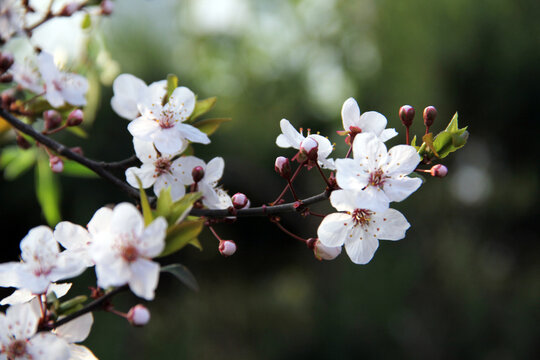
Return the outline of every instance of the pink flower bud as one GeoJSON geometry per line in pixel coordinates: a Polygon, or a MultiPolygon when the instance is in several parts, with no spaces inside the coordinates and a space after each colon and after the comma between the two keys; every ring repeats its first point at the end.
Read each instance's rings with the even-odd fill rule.
{"type": "Polygon", "coordinates": [[[147,324],[150,320],[150,313],[148,309],[144,306],[141,304],[137,304],[137,305],[131,308],[128,313],[127,316],[128,321],[134,326],[143,326],[147,324]]]}
{"type": "Polygon", "coordinates": [[[61,10],[59,13],[59,16],[63,16],[67,17],[72,15],[74,13],[80,9],[80,5],[77,3],[73,2],[73,3],[66,4],[61,10]]]}
{"type": "Polygon", "coordinates": [[[289,159],[285,157],[281,156],[280,156],[276,158],[275,163],[275,171],[281,176],[286,179],[289,179],[291,175],[291,168],[289,159]]]}
{"type": "Polygon", "coordinates": [[[447,167],[441,164],[436,164],[438,165],[434,165],[430,170],[431,175],[435,177],[439,177],[441,178],[445,177],[448,173],[448,171],[447,167]]]}
{"type": "Polygon", "coordinates": [[[192,176],[195,183],[197,183],[202,180],[205,174],[204,170],[201,166],[197,166],[193,168],[192,172],[192,176]]]}
{"type": "Polygon", "coordinates": [[[230,240],[221,240],[219,246],[219,250],[222,255],[226,257],[233,255],[236,251],[236,245],[234,241],[230,240]]]}
{"type": "Polygon", "coordinates": [[[412,124],[415,114],[415,110],[412,106],[408,105],[403,105],[399,110],[399,117],[401,121],[405,127],[410,127],[412,124]]]}
{"type": "Polygon", "coordinates": [[[437,115],[437,111],[435,107],[431,106],[429,106],[425,108],[423,114],[424,123],[427,128],[431,127],[437,115]]]}
{"type": "Polygon", "coordinates": [[[336,258],[340,254],[342,250],[342,246],[334,247],[328,247],[321,243],[319,239],[315,239],[315,241],[310,244],[311,246],[308,245],[308,247],[312,248],[315,256],[318,260],[332,260],[336,258]]]}
{"type": "Polygon", "coordinates": [[[250,202],[246,195],[242,193],[235,193],[231,198],[233,205],[234,209],[239,209],[248,208],[250,204],[250,202]]]}
{"type": "Polygon", "coordinates": [[[0,56],[0,73],[6,71],[13,65],[14,61],[13,55],[9,53],[1,53],[0,56]]]}
{"type": "Polygon", "coordinates": [[[61,125],[62,121],[62,118],[59,112],[55,110],[46,110],[48,111],[44,111],[43,116],[45,124],[45,129],[48,130],[52,130],[57,128],[61,125]]]}
{"type": "Polygon", "coordinates": [[[318,149],[318,142],[309,136],[303,140],[300,145],[300,153],[305,156],[310,160],[316,161],[318,157],[317,153],[318,149]]]}
{"type": "Polygon", "coordinates": [[[114,4],[112,1],[108,0],[104,0],[100,3],[101,13],[104,15],[109,15],[113,12],[114,8],[114,4]]]}
{"type": "Polygon", "coordinates": [[[69,126],[76,126],[80,125],[83,121],[83,117],[84,117],[83,111],[79,109],[75,109],[68,115],[67,124],[69,126]]]}
{"type": "Polygon", "coordinates": [[[50,155],[50,160],[49,162],[51,170],[56,173],[60,173],[63,171],[64,165],[63,161],[57,156],[52,155],[51,157],[50,155]]]}

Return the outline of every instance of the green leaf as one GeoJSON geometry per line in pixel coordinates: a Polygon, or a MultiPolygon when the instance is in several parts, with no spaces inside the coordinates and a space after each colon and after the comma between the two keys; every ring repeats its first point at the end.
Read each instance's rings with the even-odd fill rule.
{"type": "Polygon", "coordinates": [[[82,304],[87,301],[88,297],[84,295],[80,295],[68,300],[61,303],[60,304],[58,308],[58,311],[63,314],[68,311],[77,306],[82,304]]]}
{"type": "Polygon", "coordinates": [[[167,231],[167,235],[165,240],[166,244],[164,250],[158,257],[166,256],[178,251],[184,247],[188,244],[199,235],[202,230],[205,219],[198,219],[196,220],[187,220],[169,227],[167,231]]]}
{"type": "Polygon", "coordinates": [[[455,132],[459,131],[458,124],[458,113],[456,112],[447,126],[447,127],[445,130],[445,131],[450,132],[455,132]]]}
{"type": "Polygon", "coordinates": [[[91,27],[92,22],[90,14],[86,13],[81,23],[81,28],[83,29],[87,29],[91,27]]]}
{"type": "Polygon", "coordinates": [[[196,238],[192,240],[188,243],[193,246],[202,252],[203,248],[200,242],[200,241],[196,238]]]}
{"type": "MultiPolygon", "coordinates": [[[[35,164],[36,158],[36,153],[35,149],[31,149],[25,150],[20,149],[16,152],[16,156],[12,159],[6,164],[4,172],[4,178],[7,180],[13,180],[23,174],[27,171],[35,164]]],[[[9,154],[5,157],[10,157],[11,155],[9,154]]]]}
{"type": "Polygon", "coordinates": [[[69,160],[65,160],[64,163],[64,168],[62,174],[70,176],[80,177],[87,178],[96,178],[99,176],[91,170],[86,167],[75,161],[69,160]]]}
{"type": "Polygon", "coordinates": [[[74,126],[76,127],[70,126],[72,127],[67,127],[66,130],[81,138],[88,138],[88,134],[87,133],[84,129],[79,126],[74,126]]]}
{"type": "Polygon", "coordinates": [[[415,135],[412,140],[410,144],[412,146],[417,147],[416,144],[417,139],[416,135],[415,135]]]}
{"type": "Polygon", "coordinates": [[[4,168],[19,155],[20,148],[17,146],[10,146],[3,149],[0,155],[0,169],[4,168]]]}
{"type": "Polygon", "coordinates": [[[143,187],[142,188],[142,183],[140,179],[135,175],[139,187],[140,195],[140,199],[143,216],[145,222],[145,226],[147,226],[152,222],[154,218],[153,217],[151,208],[145,191],[143,187]]]}
{"type": "Polygon", "coordinates": [[[433,133],[428,133],[423,136],[422,139],[427,148],[432,151],[435,156],[439,157],[439,156],[435,148],[433,141],[433,133]]]}
{"type": "Polygon", "coordinates": [[[202,100],[200,100],[196,101],[195,107],[188,121],[192,122],[193,121],[197,118],[204,114],[208,112],[214,107],[216,102],[217,102],[217,98],[216,97],[212,97],[202,100]]]}
{"type": "Polygon", "coordinates": [[[192,125],[196,127],[200,130],[208,135],[211,135],[218,129],[221,124],[221,123],[231,121],[231,118],[214,118],[210,119],[206,119],[195,123],[192,125]]]}
{"type": "Polygon", "coordinates": [[[167,218],[168,223],[171,224],[179,223],[181,221],[185,218],[191,209],[193,205],[202,195],[199,191],[194,193],[189,193],[174,203],[167,218]]]}
{"type": "Polygon", "coordinates": [[[45,218],[47,222],[51,227],[56,225],[61,220],[60,209],[60,193],[58,181],[56,177],[52,172],[49,166],[48,158],[44,156],[39,156],[37,160],[35,185],[37,198],[41,206],[45,218]]]}
{"type": "Polygon", "coordinates": [[[162,189],[158,197],[156,207],[155,213],[155,217],[164,216],[162,217],[167,217],[167,216],[170,212],[173,204],[171,196],[171,189],[172,188],[169,187],[162,189]]]}
{"type": "Polygon", "coordinates": [[[189,288],[194,291],[199,291],[199,286],[193,274],[189,270],[188,268],[180,264],[171,264],[161,268],[161,272],[165,272],[169,273],[173,275],[185,285],[189,288]]]}

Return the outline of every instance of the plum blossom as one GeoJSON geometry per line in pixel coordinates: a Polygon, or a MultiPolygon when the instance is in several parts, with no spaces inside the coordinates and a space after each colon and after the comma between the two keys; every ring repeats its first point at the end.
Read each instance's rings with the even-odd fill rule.
{"type": "Polygon", "coordinates": [[[153,187],[155,195],[159,196],[162,190],[170,187],[172,200],[176,201],[185,195],[185,186],[193,182],[192,180],[187,183],[181,181],[186,178],[181,176],[181,172],[185,169],[182,165],[182,157],[173,161],[173,155],[164,154],[160,156],[151,142],[147,142],[134,138],[133,141],[136,154],[142,164],[140,168],[134,167],[128,168],[125,173],[127,182],[132,186],[138,188],[137,178],[140,179],[143,188],[153,187]]]}
{"type": "Polygon", "coordinates": [[[212,209],[223,209],[232,206],[232,200],[223,189],[216,187],[223,174],[224,166],[224,162],[223,158],[219,157],[214,158],[207,164],[202,160],[194,156],[185,156],[178,159],[179,160],[178,165],[181,169],[180,174],[180,181],[185,184],[193,184],[194,182],[192,172],[194,168],[199,167],[202,169],[203,177],[198,181],[196,190],[202,193],[202,201],[205,206],[212,209]]]}
{"type": "Polygon", "coordinates": [[[334,259],[341,254],[342,250],[342,246],[332,246],[332,247],[324,245],[318,238],[314,243],[313,248],[314,256],[319,260],[332,260],[334,259]]]}
{"type": "Polygon", "coordinates": [[[67,221],[64,221],[57,224],[54,231],[54,238],[66,249],[63,253],[79,259],[86,267],[90,267],[94,265],[88,252],[89,246],[92,242],[92,238],[88,230],[81,226],[67,221]]]}
{"type": "Polygon", "coordinates": [[[360,115],[360,109],[355,99],[351,97],[344,102],[341,112],[344,131],[337,132],[342,135],[349,134],[352,140],[358,133],[373,133],[378,137],[380,141],[384,142],[396,136],[397,132],[393,129],[385,129],[387,124],[387,120],[385,116],[377,112],[373,111],[366,112],[360,115]]]}
{"type": "Polygon", "coordinates": [[[158,283],[160,267],[158,263],[150,260],[160,254],[164,248],[167,223],[165,219],[160,216],[145,228],[143,217],[133,204],[121,203],[112,210],[107,208],[100,209],[100,216],[96,219],[92,218],[94,222],[89,230],[93,239],[90,249],[90,253],[95,264],[98,284],[101,288],[128,284],[134,294],[147,300],[152,300],[158,283]]]}
{"type": "Polygon", "coordinates": [[[46,292],[48,287],[52,282],[77,276],[84,271],[86,265],[80,262],[79,259],[66,252],[60,252],[59,246],[56,240],[54,239],[52,230],[45,226],[38,226],[30,231],[20,243],[22,261],[0,264],[0,286],[5,287],[25,288],[35,294],[42,294],[46,292]]]}
{"type": "MultiPolygon", "coordinates": [[[[24,303],[29,302],[38,296],[26,289],[19,289],[14,291],[11,295],[5,298],[0,301],[0,305],[12,305],[24,303]]],[[[72,285],[71,283],[63,283],[61,284],[51,283],[47,290],[47,295],[54,293],[57,299],[63,296],[68,292],[72,285]]]]}
{"type": "Polygon", "coordinates": [[[93,323],[93,316],[91,312],[74,319],[56,328],[53,332],[55,335],[68,343],[70,354],[69,360],[97,360],[97,358],[90,349],[85,346],[76,344],[85,340],[88,336],[91,330],[93,323]]]}
{"type": "Polygon", "coordinates": [[[380,212],[367,209],[363,207],[362,199],[357,196],[355,192],[344,190],[334,190],[330,197],[331,205],[341,212],[330,214],[324,218],[318,229],[318,236],[321,243],[329,247],[344,246],[349,257],[355,264],[366,264],[371,260],[379,244],[378,240],[399,240],[405,237],[405,232],[411,226],[402,214],[397,210],[389,208],[380,212]]]}
{"type": "Polygon", "coordinates": [[[59,337],[49,332],[37,332],[39,317],[33,309],[32,304],[27,303],[10,306],[7,310],[5,314],[0,313],[0,359],[22,359],[45,360],[53,359],[57,360],[70,359],[70,351],[67,342],[59,337]]]}
{"type": "Polygon", "coordinates": [[[24,11],[21,5],[20,0],[3,0],[0,4],[0,42],[6,42],[15,34],[21,32],[24,25],[24,11]]]}
{"type": "Polygon", "coordinates": [[[68,73],[60,71],[56,66],[52,55],[43,50],[38,56],[38,67],[45,84],[45,97],[49,104],[55,108],[63,106],[66,102],[75,106],[82,106],[86,105],[85,95],[88,90],[88,81],[83,76],[73,73],[68,73]]]}
{"type": "Polygon", "coordinates": [[[161,98],[165,95],[167,84],[166,80],[155,82],[147,86],[144,81],[130,74],[125,73],[118,76],[113,83],[113,90],[114,94],[111,100],[111,105],[114,111],[120,116],[128,120],[132,120],[136,118],[140,115],[139,104],[145,103],[145,98],[150,97],[152,93],[157,93],[161,98]]]}
{"type": "Polygon", "coordinates": [[[45,90],[42,79],[36,64],[30,59],[26,58],[23,62],[15,62],[9,70],[9,71],[13,76],[14,81],[19,85],[24,88],[31,91],[36,94],[41,94],[45,92],[45,90]]]}
{"type": "Polygon", "coordinates": [[[163,98],[166,94],[166,90],[157,87],[153,89],[149,89],[149,96],[143,99],[142,102],[137,104],[139,111],[142,115],[129,123],[128,129],[132,136],[143,141],[153,142],[157,150],[163,154],[175,154],[181,152],[186,148],[188,141],[205,144],[211,143],[207,135],[195,127],[191,125],[183,123],[191,114],[195,107],[196,99],[194,93],[186,87],[179,87],[174,90],[166,104],[162,105],[163,98]]]}
{"type": "Polygon", "coordinates": [[[394,201],[398,202],[403,200],[419,188],[422,182],[419,178],[413,178],[406,176],[415,170],[420,160],[415,148],[408,145],[396,145],[388,151],[383,142],[372,133],[361,133],[356,136],[353,143],[353,159],[336,159],[336,179],[339,186],[343,189],[356,191],[361,207],[377,211],[383,211],[389,207],[389,203],[394,201]]]}

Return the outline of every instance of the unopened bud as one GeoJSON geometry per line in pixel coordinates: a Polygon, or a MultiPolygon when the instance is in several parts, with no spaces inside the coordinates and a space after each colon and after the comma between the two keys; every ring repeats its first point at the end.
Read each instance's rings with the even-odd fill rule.
{"type": "Polygon", "coordinates": [[[310,238],[306,243],[309,248],[313,250],[315,257],[319,260],[332,260],[336,258],[343,251],[341,246],[334,247],[330,247],[323,244],[319,239],[315,238],[310,238]]]}
{"type": "Polygon", "coordinates": [[[79,155],[83,156],[84,154],[84,153],[81,147],[74,147],[70,148],[71,151],[79,155]]]}
{"type": "Polygon", "coordinates": [[[237,249],[235,242],[231,240],[221,240],[219,246],[219,251],[223,256],[227,257],[233,255],[236,251],[236,247],[237,249]]]}
{"type": "Polygon", "coordinates": [[[291,175],[291,168],[289,159],[285,157],[281,156],[280,156],[276,158],[275,163],[275,171],[281,176],[286,179],[289,179],[291,175]]]}
{"type": "Polygon", "coordinates": [[[412,124],[415,114],[415,110],[412,106],[408,105],[403,105],[399,110],[399,117],[401,121],[405,127],[410,127],[412,124]]]}
{"type": "Polygon", "coordinates": [[[434,165],[430,170],[430,174],[435,177],[439,177],[441,178],[445,177],[448,173],[448,171],[447,167],[441,164],[436,164],[438,165],[434,165]]]}
{"type": "Polygon", "coordinates": [[[11,83],[13,80],[13,75],[10,73],[5,73],[1,75],[0,76],[0,83],[11,83]]]}
{"type": "Polygon", "coordinates": [[[112,1],[108,0],[104,0],[100,3],[101,13],[101,14],[105,15],[109,15],[113,12],[114,8],[114,4],[112,1]]]}
{"type": "Polygon", "coordinates": [[[250,206],[250,202],[246,195],[242,193],[235,193],[231,198],[233,206],[236,209],[240,209],[247,208],[250,206]]]}
{"type": "Polygon", "coordinates": [[[73,15],[73,13],[74,13],[80,9],[80,5],[79,4],[74,2],[75,3],[70,3],[65,5],[61,10],[58,15],[61,16],[67,17],[73,15]]]}
{"type": "Polygon", "coordinates": [[[51,170],[56,173],[60,173],[62,172],[64,168],[64,164],[62,160],[57,156],[52,155],[51,157],[50,155],[50,160],[49,162],[51,170]]]}
{"type": "Polygon", "coordinates": [[[318,144],[316,140],[308,136],[308,137],[303,140],[300,145],[300,153],[305,156],[310,160],[317,160],[318,156],[317,152],[318,150],[318,144]]]}
{"type": "Polygon", "coordinates": [[[31,145],[24,137],[19,134],[17,134],[16,138],[16,142],[18,146],[22,149],[28,149],[32,146],[31,145]]]}
{"type": "Polygon", "coordinates": [[[83,121],[83,117],[84,117],[83,111],[79,109],[75,109],[68,115],[67,124],[69,126],[76,126],[80,125],[83,121]]]}
{"type": "Polygon", "coordinates": [[[55,110],[48,110],[44,111],[43,116],[45,123],[45,129],[48,130],[52,130],[57,128],[61,125],[62,121],[62,118],[59,112],[55,110]]]}
{"type": "Polygon", "coordinates": [[[424,123],[427,128],[431,127],[437,115],[437,111],[435,107],[431,106],[429,106],[425,108],[423,114],[424,123]]]}
{"type": "Polygon", "coordinates": [[[1,97],[1,106],[5,109],[9,109],[11,104],[15,102],[14,92],[13,89],[9,89],[2,92],[1,97]]]}
{"type": "Polygon", "coordinates": [[[205,174],[203,167],[199,166],[197,166],[193,168],[192,172],[192,176],[195,183],[196,183],[200,182],[203,178],[205,174]]]}
{"type": "Polygon", "coordinates": [[[13,64],[14,62],[14,58],[12,54],[8,53],[1,53],[0,56],[0,72],[4,72],[8,70],[13,64]]]}
{"type": "Polygon", "coordinates": [[[127,313],[127,318],[131,325],[136,326],[143,326],[147,324],[150,320],[151,316],[149,311],[146,307],[141,304],[137,304],[129,310],[128,315],[127,313]]]}

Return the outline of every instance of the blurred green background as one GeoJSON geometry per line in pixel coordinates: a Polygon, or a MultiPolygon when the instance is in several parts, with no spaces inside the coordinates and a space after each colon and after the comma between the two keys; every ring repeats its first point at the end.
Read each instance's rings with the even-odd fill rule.
{"type": "MultiPolygon", "coordinates": [[[[93,332],[86,343],[100,359],[343,359],[355,358],[468,359],[531,359],[540,357],[540,272],[537,215],[539,175],[535,136],[540,120],[536,107],[540,98],[540,2],[531,0],[352,1],[338,0],[187,0],[181,1],[117,0],[114,14],[94,29],[122,72],[132,73],[150,83],[174,73],[201,98],[218,96],[218,104],[209,116],[234,118],[213,136],[211,145],[195,147],[197,155],[207,161],[221,155],[227,164],[222,182],[230,194],[243,191],[255,206],[272,200],[285,184],[272,170],[276,155],[292,156],[295,152],[274,146],[281,118],[287,118],[296,126],[320,131],[336,143],[336,156],[344,156],[347,147],[334,131],[341,129],[340,108],[346,98],[355,96],[362,111],[375,110],[384,114],[401,135],[389,142],[390,146],[405,141],[397,113],[402,104],[412,104],[419,114],[426,105],[435,105],[440,112],[433,129],[439,132],[458,110],[461,126],[469,126],[469,144],[446,162],[450,172],[445,179],[431,179],[405,202],[395,204],[412,225],[402,242],[382,242],[373,260],[366,266],[353,265],[344,253],[332,262],[318,262],[306,247],[283,234],[265,219],[243,219],[232,225],[215,226],[220,234],[237,242],[238,252],[228,259],[219,255],[216,241],[206,230],[201,237],[204,252],[191,248],[163,260],[167,263],[180,262],[192,269],[202,289],[194,294],[166,274],[160,281],[156,300],[148,304],[153,319],[144,329],[133,328],[116,316],[97,312],[93,332]]],[[[32,171],[13,183],[0,178],[3,261],[14,260],[18,253],[18,243],[31,227],[44,223],[33,193],[32,171]]],[[[114,114],[110,107],[111,87],[102,87],[99,109],[88,139],[60,138],[72,145],[79,145],[93,159],[120,160],[133,154],[127,123],[114,114]]],[[[84,225],[102,205],[130,200],[106,181],[61,177],[63,218],[84,225]]],[[[283,224],[303,236],[315,236],[318,220],[286,215],[283,224]]],[[[320,192],[324,184],[315,174],[301,176],[297,191],[304,197],[320,192]]],[[[118,308],[125,311],[138,300],[126,294],[118,297],[118,308]]],[[[89,270],[78,290],[84,293],[95,277],[89,270]]],[[[412,129],[420,136],[424,129],[419,115],[412,129]]],[[[329,205],[319,205],[319,211],[330,211],[329,205]]]]}

